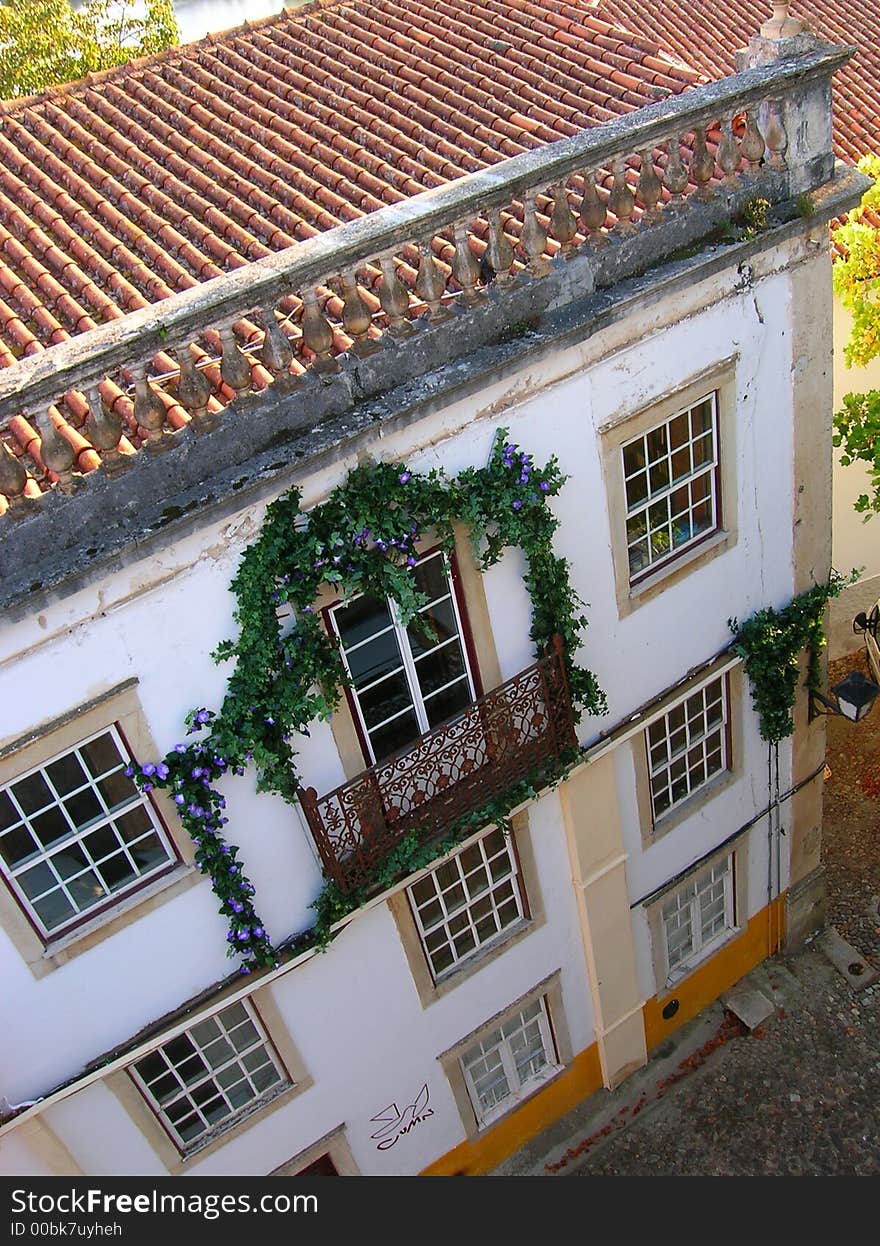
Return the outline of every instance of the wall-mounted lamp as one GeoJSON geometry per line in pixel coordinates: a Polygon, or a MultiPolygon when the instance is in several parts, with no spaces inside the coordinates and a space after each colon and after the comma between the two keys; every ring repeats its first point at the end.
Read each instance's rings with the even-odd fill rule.
{"type": "Polygon", "coordinates": [[[877,640],[878,625],[880,625],[880,603],[874,605],[870,613],[860,612],[854,617],[852,625],[854,633],[859,634],[870,634],[875,641],[877,640]]]}
{"type": "Polygon", "coordinates": [[[832,687],[830,691],[836,698],[836,702],[813,690],[809,691],[809,701],[808,722],[824,713],[843,716],[854,722],[862,721],[867,716],[880,692],[880,687],[857,670],[849,673],[844,680],[832,687]]]}

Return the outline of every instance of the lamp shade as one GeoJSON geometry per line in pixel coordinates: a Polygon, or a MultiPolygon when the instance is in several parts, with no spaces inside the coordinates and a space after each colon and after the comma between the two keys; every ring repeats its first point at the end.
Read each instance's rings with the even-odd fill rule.
{"type": "Polygon", "coordinates": [[[860,721],[869,713],[880,691],[880,686],[868,679],[859,671],[852,671],[839,683],[831,688],[837,699],[840,712],[851,721],[860,721]]]}

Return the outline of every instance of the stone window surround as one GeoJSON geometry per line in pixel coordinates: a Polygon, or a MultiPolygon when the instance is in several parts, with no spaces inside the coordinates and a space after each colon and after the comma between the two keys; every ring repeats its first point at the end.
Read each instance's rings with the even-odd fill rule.
{"type": "Polygon", "coordinates": [[[306,1168],[324,1155],[328,1155],[335,1167],[339,1176],[357,1176],[361,1175],[345,1134],[345,1124],[343,1123],[281,1165],[271,1171],[268,1176],[286,1177],[297,1176],[306,1168]]]}
{"type": "Polygon", "coordinates": [[[743,707],[743,671],[741,661],[725,655],[704,670],[684,687],[677,687],[659,702],[644,720],[643,730],[632,736],[629,743],[635,776],[635,790],[642,844],[645,849],[696,813],[742,775],[743,741],[742,711],[743,707]],[[657,818],[653,815],[647,734],[648,727],[704,685],[716,679],[720,675],[727,680],[728,718],[727,729],[728,766],[716,774],[682,801],[657,818]]]}
{"type": "Polygon", "coordinates": [[[565,1014],[561,981],[561,970],[557,969],[525,993],[437,1057],[450,1085],[462,1122],[466,1136],[470,1140],[491,1129],[551,1083],[571,1062],[574,1055],[565,1014]],[[508,1111],[501,1112],[485,1124],[480,1124],[470,1097],[461,1063],[461,1056],[480,1038],[500,1024],[510,1019],[540,997],[544,998],[552,1037],[556,1051],[556,1069],[547,1077],[538,1081],[531,1091],[511,1103],[508,1111]]]}
{"type": "MultiPolygon", "coordinates": [[[[275,1111],[310,1088],[313,1082],[293,1041],[275,1001],[271,985],[256,988],[241,1002],[254,1011],[287,1077],[287,1081],[247,1107],[240,1114],[220,1124],[185,1151],[174,1141],[155,1110],[147,1101],[126,1066],[116,1070],[105,1079],[106,1083],[170,1176],[180,1175],[265,1118],[267,1114],[275,1111]]],[[[231,988],[220,996],[210,1011],[199,1015],[192,1023],[196,1025],[230,1006],[231,988]]],[[[157,1035],[155,1048],[170,1040],[168,1036],[157,1035]]]]}
{"type": "MultiPolygon", "coordinates": [[[[136,887],[92,918],[53,939],[40,936],[4,879],[0,888],[0,923],[34,976],[38,979],[122,929],[155,908],[203,879],[194,862],[195,847],[182,829],[173,804],[165,793],[156,788],[148,797],[159,816],[165,833],[177,857],[162,874],[136,887]]],[[[148,729],[137,693],[137,678],[131,678],[106,690],[83,705],[45,723],[0,749],[0,783],[5,783],[77,745],[82,740],[115,722],[120,728],[134,758],[141,762],[158,757],[160,752],[148,729]]]]}
{"type": "Polygon", "coordinates": [[[685,875],[656,895],[646,908],[652,947],[652,957],[657,997],[664,995],[701,967],[746,927],[748,912],[748,836],[742,836],[733,843],[728,843],[701,859],[685,875]],[[694,876],[720,863],[730,856],[733,873],[733,925],[727,930],[725,938],[713,944],[709,950],[701,954],[688,964],[678,967],[671,976],[667,961],[665,932],[662,911],[663,906],[678,889],[688,885],[694,876]]]}
{"type": "Polygon", "coordinates": [[[636,410],[620,414],[599,429],[603,473],[605,482],[618,614],[621,619],[691,572],[734,545],[737,539],[736,418],[736,371],[739,355],[733,355],[706,368],[636,410]],[[718,528],[668,561],[654,573],[645,575],[631,586],[626,539],[625,517],[627,510],[624,482],[622,448],[625,443],[663,423],[681,410],[692,406],[713,392],[717,393],[718,528]]]}
{"type": "Polygon", "coordinates": [[[545,915],[534,855],[527,808],[511,816],[511,826],[514,854],[518,868],[518,882],[524,917],[500,933],[494,939],[435,981],[422,942],[406,889],[423,876],[432,872],[448,857],[453,857],[486,834],[492,827],[487,826],[465,840],[453,850],[407,880],[406,885],[387,898],[387,905],[394,919],[412,977],[422,1008],[426,1008],[495,960],[513,945],[544,924],[545,915]]]}
{"type": "MultiPolygon", "coordinates": [[[[469,536],[464,525],[456,523],[454,527],[455,541],[452,580],[462,624],[462,634],[477,696],[500,685],[502,680],[481,573],[474,557],[469,536]]],[[[368,766],[355,715],[348,696],[343,694],[330,720],[330,726],[338,751],[346,781],[353,779],[368,766]]],[[[325,612],[340,600],[338,592],[324,586],[314,604],[315,612],[320,614],[328,633],[332,635],[325,612]]],[[[436,536],[429,531],[415,547],[419,557],[429,552],[438,544],[436,536]]]]}

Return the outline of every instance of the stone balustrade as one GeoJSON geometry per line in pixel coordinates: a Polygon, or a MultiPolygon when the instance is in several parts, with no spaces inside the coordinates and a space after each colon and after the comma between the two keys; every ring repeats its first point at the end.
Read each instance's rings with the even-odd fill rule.
{"type": "Polygon", "coordinates": [[[826,182],[832,174],[829,79],[849,50],[821,46],[807,54],[749,70],[650,106],[383,209],[26,358],[0,371],[0,421],[21,453],[0,449],[0,489],[11,517],[30,514],[49,489],[72,492],[94,468],[113,476],[144,455],[159,453],[237,416],[237,400],[280,385],[285,393],[313,384],[390,346],[405,350],[407,338],[528,282],[538,282],[575,255],[592,257],[597,274],[609,249],[623,252],[638,238],[656,237],[651,263],[675,248],[662,223],[718,199],[732,207],[752,195],[776,204],[826,182]]]}

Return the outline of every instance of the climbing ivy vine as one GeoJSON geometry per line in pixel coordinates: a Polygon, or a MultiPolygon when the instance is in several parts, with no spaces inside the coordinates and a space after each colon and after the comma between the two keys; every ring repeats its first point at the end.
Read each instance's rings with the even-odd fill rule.
{"type": "Polygon", "coordinates": [[[806,684],[811,690],[821,691],[821,651],[826,643],[823,628],[823,614],[829,600],[838,596],[846,586],[857,581],[859,573],[854,571],[847,577],[834,572],[826,583],[816,585],[795,597],[781,611],[767,606],[740,625],[737,619],[728,619],[728,625],[735,636],[733,651],[743,658],[745,671],[749,677],[753,704],[759,716],[761,737],[774,745],[794,731],[793,712],[799,672],[799,655],[807,647],[809,658],[806,684]]]}
{"type": "MultiPolygon", "coordinates": [[[[526,559],[525,582],[532,604],[530,637],[541,657],[557,632],[562,636],[568,682],[576,712],[605,713],[608,707],[594,675],[573,662],[587,618],[570,581],[568,562],[554,553],[553,537],[559,522],[547,504],[565,481],[555,456],[540,468],[499,429],[486,467],[465,469],[452,479],[438,469],[419,475],[400,462],[366,462],[356,466],[322,504],[303,514],[300,492],[295,486],[269,506],[258,538],[246,549],[232,585],[238,636],[221,643],[211,656],[219,663],[233,662],[221,709],[198,708],[187,717],[188,734],[199,739],[178,743],[161,762],[131,768],[142,790],[169,789],[183,825],[196,844],[196,863],[209,877],[228,923],[229,954],[243,956],[242,972],[275,964],[277,954],[253,904],[255,891],[238,858],[238,847],[225,841],[225,801],[214,785],[228,772],[241,774],[249,763],[256,768],[258,790],[271,791],[293,803],[299,790],[293,738],[307,735],[314,720],[326,720],[337,706],[347,680],[336,643],[324,630],[313,603],[324,584],[348,599],[359,592],[396,600],[405,623],[425,604],[412,575],[418,545],[425,538],[451,552],[456,521],[468,528],[479,566],[484,570],[498,562],[507,548],[520,547],[526,559]]],[[[342,896],[328,883],[317,902],[316,939],[326,942],[332,922],[364,901],[364,895],[342,896]]],[[[445,845],[424,846],[410,838],[394,851],[374,885],[432,860],[445,845]]],[[[529,779],[503,800],[476,811],[450,831],[450,844],[472,826],[503,818],[530,790],[529,779]]]]}

